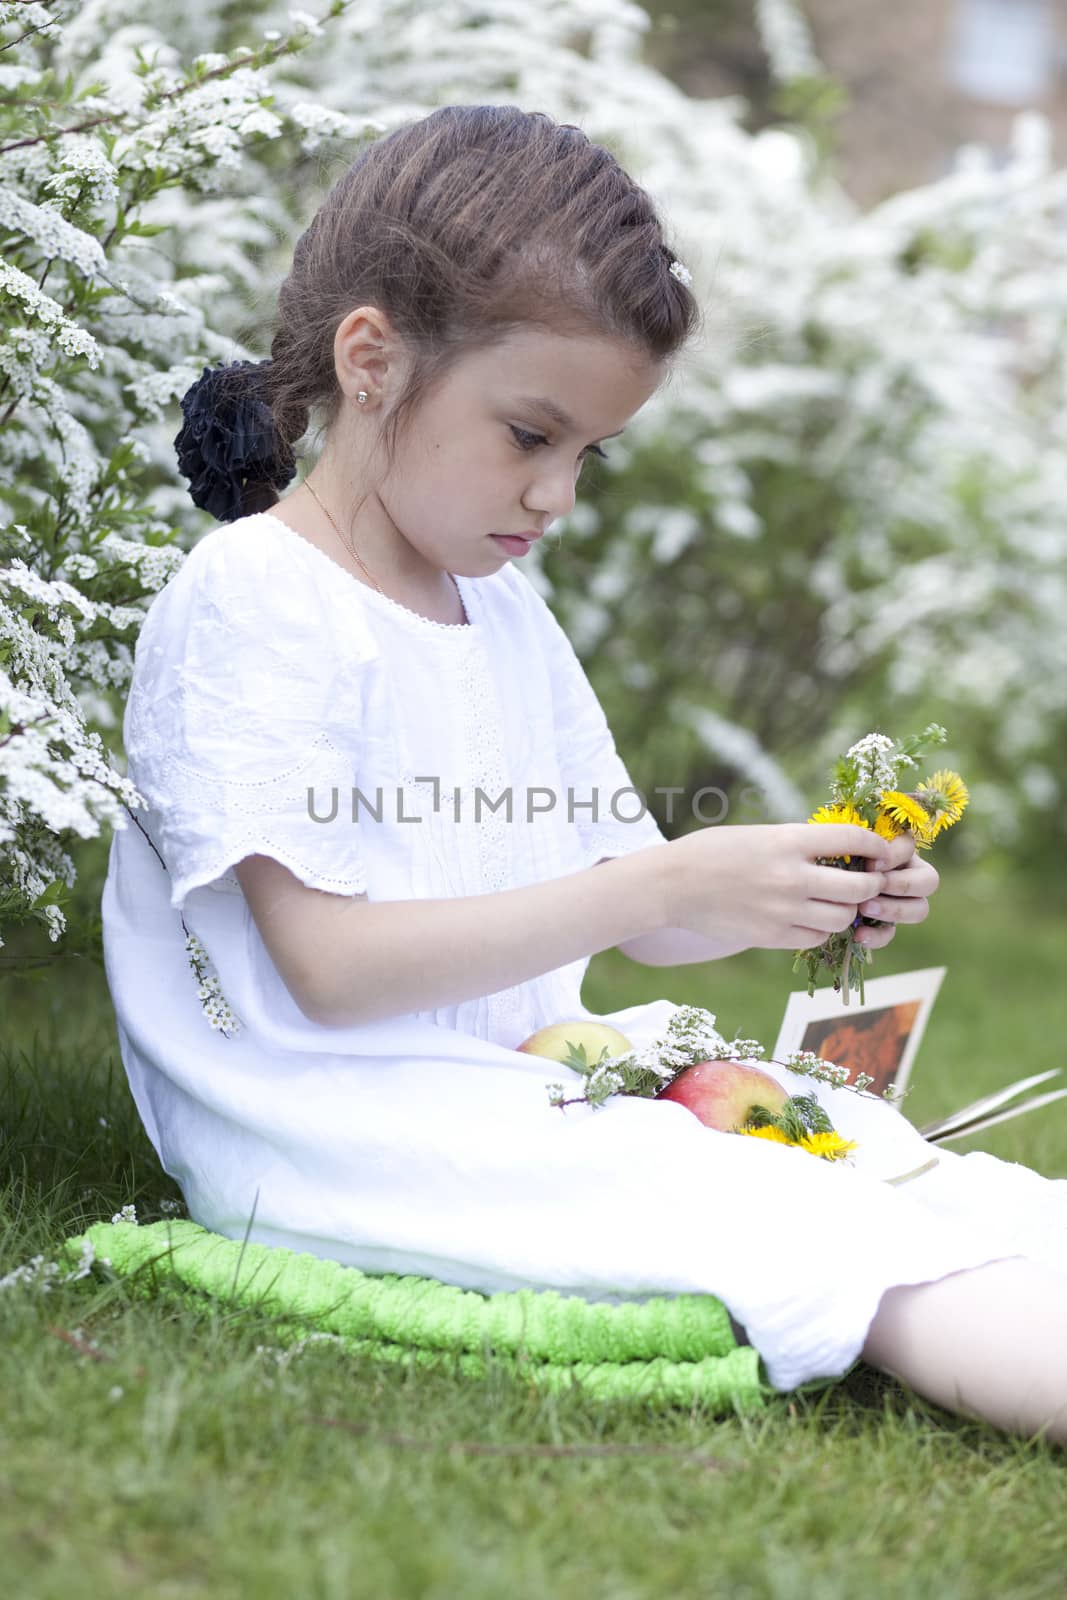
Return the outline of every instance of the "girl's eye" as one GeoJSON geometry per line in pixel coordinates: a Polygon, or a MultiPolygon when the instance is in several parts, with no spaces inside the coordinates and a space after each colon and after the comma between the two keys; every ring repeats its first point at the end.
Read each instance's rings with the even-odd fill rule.
{"type": "MultiPolygon", "coordinates": [[[[519,447],[524,450],[531,450],[539,445],[549,443],[545,437],[514,425],[509,425],[519,447]]],[[[583,450],[582,455],[594,454],[602,459],[607,459],[607,454],[599,445],[590,445],[583,450]]]]}
{"type": "Polygon", "coordinates": [[[509,425],[519,447],[525,450],[533,449],[539,444],[547,443],[546,439],[542,436],[514,425],[509,425]]]}

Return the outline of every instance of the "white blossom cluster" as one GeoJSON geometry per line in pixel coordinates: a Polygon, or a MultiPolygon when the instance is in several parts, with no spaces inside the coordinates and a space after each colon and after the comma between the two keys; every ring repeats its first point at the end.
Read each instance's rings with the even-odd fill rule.
{"type": "MultiPolygon", "coordinates": [[[[784,1063],[791,1071],[831,1085],[836,1088],[847,1088],[862,1095],[875,1080],[871,1075],[861,1072],[857,1073],[855,1081],[850,1083],[850,1069],[823,1058],[815,1052],[800,1050],[788,1054],[784,1063]]],[[[893,1104],[904,1097],[909,1091],[891,1083],[881,1093],[881,1098],[893,1104]]]]}
{"type": "Polygon", "coordinates": [[[29,914],[43,922],[53,942],[67,927],[61,906],[42,898],[59,886],[73,886],[75,867],[62,842],[72,834],[84,839],[97,835],[102,824],[122,825],[122,803],[141,803],[134,785],[116,769],[99,733],[88,726],[74,686],[92,684],[105,691],[127,681],[133,643],[107,648],[102,639],[87,636],[103,622],[116,634],[134,636],[141,619],[140,610],[88,599],[72,581],[44,579],[19,556],[0,572],[0,662],[0,728],[0,912],[17,919],[29,914]]]}
{"type": "MultiPolygon", "coordinates": [[[[25,312],[45,324],[52,339],[67,356],[85,358],[92,367],[99,364],[100,352],[95,339],[66,315],[57,301],[41,290],[27,274],[6,262],[0,262],[0,297],[20,302],[25,312]]],[[[6,191],[0,191],[0,221],[10,227],[21,227],[29,207],[4,204],[6,191]]],[[[33,241],[45,248],[52,241],[38,236],[33,241]]]]}
{"type": "Polygon", "coordinates": [[[197,982],[197,994],[208,1022],[212,1028],[229,1037],[241,1030],[242,1023],[231,1009],[222,992],[218,976],[202,943],[195,934],[188,931],[185,946],[189,962],[197,982]]]}
{"type": "Polygon", "coordinates": [[[785,83],[801,78],[820,76],[822,69],[815,52],[810,28],[802,10],[795,0],[755,0],[755,12],[761,36],[774,76],[785,83]]]}
{"type": "Polygon", "coordinates": [[[847,1082],[849,1074],[846,1068],[824,1060],[815,1052],[800,1050],[787,1054],[785,1064],[792,1070],[835,1085],[840,1086],[847,1082]]]}
{"type": "MultiPolygon", "coordinates": [[[[863,786],[873,785],[877,793],[896,790],[898,786],[897,765],[914,764],[911,757],[899,755],[895,764],[889,760],[889,752],[893,750],[895,741],[887,735],[874,732],[867,735],[849,747],[845,755],[856,762],[863,786]]],[[[834,799],[840,798],[835,789],[834,799]]]]}
{"type": "Polygon", "coordinates": [[[637,1054],[638,1063],[658,1072],[669,1079],[679,1067],[698,1059],[712,1059],[727,1044],[715,1026],[716,1015],[705,1009],[688,1004],[677,1008],[672,1014],[663,1035],[644,1051],[637,1054]]]}
{"type": "MultiPolygon", "coordinates": [[[[99,146],[73,134],[60,136],[55,154],[60,165],[43,183],[43,190],[61,201],[83,204],[89,201],[100,205],[116,201],[120,194],[117,169],[99,146]]],[[[103,275],[105,258],[103,250],[98,249],[98,258],[92,258],[103,275]]],[[[78,241],[83,249],[91,249],[92,241],[87,246],[78,241]]]]}
{"type": "Polygon", "coordinates": [[[91,1240],[87,1238],[81,1241],[78,1261],[66,1269],[57,1262],[47,1260],[43,1254],[37,1254],[27,1262],[17,1266],[0,1278],[0,1290],[10,1289],[20,1285],[34,1288],[45,1294],[59,1284],[81,1279],[90,1275],[94,1263],[98,1260],[103,1266],[111,1267],[112,1263],[109,1257],[96,1257],[95,1248],[91,1240]]]}

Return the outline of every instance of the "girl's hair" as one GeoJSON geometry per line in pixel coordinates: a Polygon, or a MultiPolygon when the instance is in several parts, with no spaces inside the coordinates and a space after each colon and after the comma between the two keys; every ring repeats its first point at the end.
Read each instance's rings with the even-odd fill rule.
{"type": "Polygon", "coordinates": [[[522,325],[619,337],[643,357],[666,363],[700,324],[697,299],[670,269],[674,257],[650,197],[607,152],[574,126],[508,105],[449,105],[395,131],[366,148],[333,186],[295,247],[293,265],[279,292],[266,389],[278,438],[278,461],[292,478],[296,445],[316,412],[329,428],[345,402],[334,368],[334,336],[341,321],[357,304],[375,304],[388,315],[412,361],[409,377],[382,431],[391,462],[401,422],[462,355],[497,342],[522,325]]]}

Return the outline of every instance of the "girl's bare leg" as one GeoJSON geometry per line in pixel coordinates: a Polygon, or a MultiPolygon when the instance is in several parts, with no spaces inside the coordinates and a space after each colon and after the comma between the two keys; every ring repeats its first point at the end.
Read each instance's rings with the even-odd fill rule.
{"type": "Polygon", "coordinates": [[[922,1396],[960,1414],[975,1415],[1001,1429],[1031,1437],[1042,1430],[1049,1441],[1067,1444],[1067,1279],[1026,1258],[1010,1258],[955,1273],[933,1282],[893,1287],[883,1295],[861,1355],[866,1362],[897,1377],[922,1396]]]}

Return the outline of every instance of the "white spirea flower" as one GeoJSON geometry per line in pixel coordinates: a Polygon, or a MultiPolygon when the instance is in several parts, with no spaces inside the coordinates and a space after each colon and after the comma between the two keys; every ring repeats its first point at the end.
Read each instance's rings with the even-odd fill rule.
{"type": "MultiPolygon", "coordinates": [[[[0,1290],[13,1288],[20,1285],[37,1289],[43,1293],[48,1293],[56,1284],[79,1280],[90,1275],[93,1264],[97,1259],[92,1241],[87,1238],[80,1242],[78,1261],[65,1271],[57,1262],[46,1260],[43,1254],[37,1254],[31,1260],[16,1267],[0,1278],[0,1290]]],[[[111,1266],[109,1258],[100,1258],[105,1265],[111,1266]]]]}
{"type": "MultiPolygon", "coordinates": [[[[101,206],[116,200],[119,194],[117,170],[99,143],[84,133],[76,135],[63,135],[57,142],[56,154],[60,167],[46,179],[43,187],[61,200],[101,206]]],[[[105,268],[104,251],[97,246],[101,273],[105,268]]]]}
{"type": "Polygon", "coordinates": [[[56,1262],[47,1262],[42,1254],[37,1254],[29,1261],[16,1267],[0,1278],[0,1290],[12,1288],[20,1284],[32,1285],[40,1288],[43,1292],[47,1292],[60,1275],[60,1270],[56,1262]]]}
{"type": "Polygon", "coordinates": [[[292,9],[288,12],[289,19],[295,27],[302,28],[314,35],[321,35],[323,31],[320,21],[309,13],[302,10],[292,9]]]}
{"type": "Polygon", "coordinates": [[[822,70],[815,52],[811,33],[806,18],[796,0],[756,0],[756,17],[761,37],[775,78],[783,82],[820,75],[822,70]]]}
{"type": "Polygon", "coordinates": [[[187,932],[186,949],[190,965],[197,980],[197,995],[201,1002],[202,1009],[211,1027],[228,1037],[240,1031],[243,1025],[231,1008],[222,993],[219,980],[204,946],[197,936],[191,932],[187,932]]]}
{"type": "Polygon", "coordinates": [[[288,120],[305,130],[305,137],[301,140],[300,149],[307,154],[313,151],[327,138],[354,139],[371,130],[367,119],[351,117],[345,113],[315,103],[300,101],[287,105],[286,112],[288,120]]]}
{"type": "MultiPolygon", "coordinates": [[[[864,737],[849,748],[845,755],[857,762],[862,779],[867,783],[872,783],[878,793],[888,790],[894,790],[897,786],[897,766],[888,760],[888,752],[894,748],[894,740],[885,735],[875,732],[864,737]]],[[[841,798],[834,785],[832,792],[835,799],[841,798]]]]}
{"type": "MultiPolygon", "coordinates": [[[[28,313],[47,325],[61,350],[69,356],[84,357],[95,368],[100,363],[100,350],[93,338],[65,315],[57,301],[40,290],[31,277],[9,263],[0,260],[0,300],[4,297],[19,301],[28,313]]],[[[6,226],[17,227],[19,218],[27,214],[25,204],[5,204],[5,198],[12,200],[8,190],[0,193],[0,219],[6,226]]],[[[38,212],[43,208],[30,208],[38,212]]]]}
{"type": "MultiPolygon", "coordinates": [[[[75,1281],[89,1276],[93,1265],[97,1259],[92,1239],[85,1238],[79,1246],[79,1258],[76,1264],[68,1270],[64,1276],[64,1281],[75,1281]]],[[[109,1258],[102,1258],[103,1265],[111,1265],[109,1258]]]]}
{"type": "Polygon", "coordinates": [[[49,7],[34,0],[6,0],[0,7],[0,26],[5,26],[16,20],[24,29],[42,30],[51,38],[60,26],[60,21],[49,7]]]}

